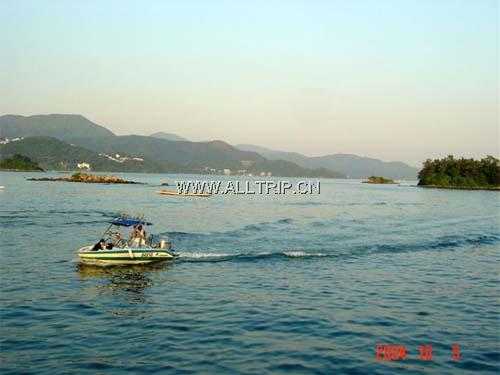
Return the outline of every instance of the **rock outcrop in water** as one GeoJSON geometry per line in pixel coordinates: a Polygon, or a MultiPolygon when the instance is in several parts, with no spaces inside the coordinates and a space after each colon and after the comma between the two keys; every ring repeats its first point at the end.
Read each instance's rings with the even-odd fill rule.
{"type": "Polygon", "coordinates": [[[115,176],[95,175],[83,173],[76,173],[69,177],[49,178],[50,177],[42,178],[31,178],[27,180],[34,181],[60,181],[69,182],[92,183],[117,184],[140,184],[142,183],[131,181],[125,180],[121,178],[115,176]]]}
{"type": "Polygon", "coordinates": [[[379,176],[370,176],[366,181],[362,181],[363,183],[378,184],[395,184],[396,182],[394,180],[386,178],[379,176]]]}

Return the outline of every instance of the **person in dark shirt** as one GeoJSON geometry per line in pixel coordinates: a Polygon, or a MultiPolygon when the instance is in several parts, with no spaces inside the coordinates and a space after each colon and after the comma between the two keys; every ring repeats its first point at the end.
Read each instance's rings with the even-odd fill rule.
{"type": "Polygon", "coordinates": [[[92,251],[104,250],[106,248],[106,244],[104,239],[101,239],[100,241],[93,246],[92,251]]]}

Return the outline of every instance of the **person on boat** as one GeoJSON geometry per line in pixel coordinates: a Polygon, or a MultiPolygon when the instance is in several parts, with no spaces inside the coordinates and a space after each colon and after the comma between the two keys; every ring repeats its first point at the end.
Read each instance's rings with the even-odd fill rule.
{"type": "Polygon", "coordinates": [[[100,241],[93,246],[92,251],[96,251],[103,250],[106,248],[106,244],[104,239],[101,239],[100,241]]]}
{"type": "Polygon", "coordinates": [[[147,234],[145,228],[146,227],[143,227],[142,232],[142,236],[144,244],[145,244],[147,234]]]}
{"type": "Polygon", "coordinates": [[[143,226],[139,224],[138,229],[139,245],[141,246],[145,245],[146,236],[146,232],[143,226]]]}
{"type": "Polygon", "coordinates": [[[106,249],[108,250],[112,250],[114,246],[115,245],[111,242],[108,242],[106,245],[106,249]]]}
{"type": "Polygon", "coordinates": [[[136,247],[138,247],[145,244],[146,233],[142,225],[138,225],[134,226],[131,233],[131,246],[136,247]]]}
{"type": "Polygon", "coordinates": [[[130,246],[135,247],[137,246],[136,241],[137,243],[138,234],[138,230],[137,225],[134,225],[131,231],[130,236],[130,246]]]}

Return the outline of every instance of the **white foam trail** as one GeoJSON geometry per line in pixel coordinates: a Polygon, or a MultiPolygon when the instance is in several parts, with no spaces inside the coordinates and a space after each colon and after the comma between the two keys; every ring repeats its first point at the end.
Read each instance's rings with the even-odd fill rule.
{"type": "Polygon", "coordinates": [[[176,254],[178,254],[179,258],[190,258],[194,259],[209,258],[216,258],[234,256],[234,254],[220,253],[210,253],[190,252],[180,252],[176,254]]]}
{"type": "Polygon", "coordinates": [[[307,253],[303,251],[287,251],[283,252],[283,254],[289,257],[320,257],[327,256],[327,254],[319,253],[307,253]]]}
{"type": "Polygon", "coordinates": [[[322,253],[308,253],[303,251],[294,250],[290,251],[285,251],[280,253],[264,252],[254,253],[256,254],[248,253],[214,253],[192,252],[177,252],[179,258],[190,259],[207,259],[230,258],[237,258],[242,256],[255,257],[263,257],[277,255],[284,255],[288,257],[298,258],[303,257],[324,257],[329,255],[322,253]]]}

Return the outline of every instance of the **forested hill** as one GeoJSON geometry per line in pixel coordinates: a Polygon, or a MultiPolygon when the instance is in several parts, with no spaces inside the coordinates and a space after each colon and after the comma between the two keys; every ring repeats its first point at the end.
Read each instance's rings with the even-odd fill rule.
{"type": "Polygon", "coordinates": [[[33,161],[29,158],[23,155],[17,154],[12,155],[14,156],[4,159],[0,159],[0,170],[13,171],[44,171],[37,163],[33,161]]]}
{"type": "Polygon", "coordinates": [[[23,155],[38,163],[42,168],[50,170],[76,170],[79,163],[89,163],[94,171],[129,172],[167,172],[178,171],[181,169],[174,164],[168,163],[158,163],[154,161],[146,159],[140,160],[134,160],[131,156],[124,154],[120,160],[116,159],[114,160],[107,156],[85,148],[76,145],[72,145],[58,139],[49,137],[28,137],[21,140],[0,145],[0,159],[6,159],[11,157],[16,154],[23,155]]]}
{"type": "Polygon", "coordinates": [[[452,155],[442,159],[427,160],[419,174],[419,186],[427,186],[447,188],[468,188],[473,189],[478,188],[495,189],[500,188],[500,160],[491,156],[478,160],[461,158],[456,160],[452,155]]]}

